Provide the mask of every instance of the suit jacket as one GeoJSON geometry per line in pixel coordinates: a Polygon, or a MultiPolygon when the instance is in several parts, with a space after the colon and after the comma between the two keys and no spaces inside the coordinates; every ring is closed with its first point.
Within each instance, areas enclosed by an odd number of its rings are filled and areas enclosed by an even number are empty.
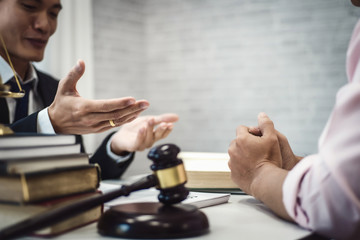
{"type": "MultiPolygon", "coordinates": [[[[90,159],[90,163],[96,163],[100,165],[101,171],[101,179],[108,179],[119,178],[123,174],[130,164],[134,157],[134,153],[129,160],[122,163],[117,163],[111,158],[107,155],[106,145],[109,139],[114,133],[110,133],[104,140],[90,159]]],[[[55,97],[59,81],[50,76],[37,70],[39,81],[37,90],[45,107],[49,106],[53,101],[55,97]]],[[[9,125],[14,132],[37,132],[37,118],[38,112],[36,112],[20,120],[9,125]]],[[[0,98],[0,123],[5,124],[9,124],[9,113],[6,101],[4,98],[0,98]]],[[[81,145],[82,152],[85,152],[82,136],[78,135],[77,140],[81,145]]]]}

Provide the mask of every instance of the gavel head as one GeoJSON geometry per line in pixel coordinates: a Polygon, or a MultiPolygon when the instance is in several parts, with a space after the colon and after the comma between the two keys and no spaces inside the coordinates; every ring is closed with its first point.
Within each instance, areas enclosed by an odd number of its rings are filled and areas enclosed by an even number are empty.
{"type": "Polygon", "coordinates": [[[151,168],[158,180],[158,184],[157,188],[160,190],[160,194],[158,196],[159,201],[165,204],[173,204],[178,203],[186,199],[189,193],[188,189],[184,186],[187,180],[185,169],[182,160],[177,158],[177,156],[180,151],[179,147],[173,144],[162,144],[164,145],[157,146],[151,149],[148,154],[148,158],[153,161],[151,168]]]}

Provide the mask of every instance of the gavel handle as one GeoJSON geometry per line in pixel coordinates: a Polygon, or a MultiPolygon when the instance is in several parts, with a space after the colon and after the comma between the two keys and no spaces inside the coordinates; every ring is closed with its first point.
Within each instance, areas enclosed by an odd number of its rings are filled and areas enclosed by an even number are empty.
{"type": "Polygon", "coordinates": [[[5,228],[0,231],[0,239],[2,240],[11,239],[17,237],[23,236],[52,225],[57,223],[88,210],[121,196],[128,196],[130,193],[138,190],[147,189],[158,185],[158,181],[155,175],[149,175],[129,185],[123,185],[120,189],[100,195],[87,198],[76,202],[71,204],[52,209],[29,218],[22,221],[9,226],[5,228]]]}

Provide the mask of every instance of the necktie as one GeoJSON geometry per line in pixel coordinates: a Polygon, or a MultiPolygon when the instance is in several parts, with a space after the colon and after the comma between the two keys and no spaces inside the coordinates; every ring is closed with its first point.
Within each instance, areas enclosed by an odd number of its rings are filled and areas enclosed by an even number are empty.
{"type": "MultiPolygon", "coordinates": [[[[24,84],[20,85],[25,92],[25,93],[24,97],[16,99],[16,105],[14,122],[27,116],[28,114],[29,97],[29,93],[32,87],[32,82],[24,84]]],[[[17,83],[14,81],[10,81],[9,83],[11,86],[11,91],[19,91],[18,88],[17,83]]]]}

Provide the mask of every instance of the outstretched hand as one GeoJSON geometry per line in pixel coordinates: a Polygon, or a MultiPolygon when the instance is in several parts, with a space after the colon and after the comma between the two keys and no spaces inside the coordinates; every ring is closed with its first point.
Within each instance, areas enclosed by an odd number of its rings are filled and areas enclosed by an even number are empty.
{"type": "Polygon", "coordinates": [[[51,123],[56,133],[67,134],[79,134],[98,133],[108,130],[113,127],[108,120],[112,120],[116,127],[135,119],[143,111],[148,108],[149,104],[146,100],[141,100],[137,101],[132,97],[127,97],[115,99],[101,100],[93,100],[82,98],[76,89],[76,84],[83,74],[85,70],[85,63],[80,59],[77,64],[69,73],[65,78],[60,81],[56,95],[53,103],[49,106],[48,111],[51,123]]]}
{"type": "Polygon", "coordinates": [[[174,122],[178,121],[178,115],[170,113],[154,116],[145,116],[139,117],[133,121],[129,123],[123,125],[118,132],[114,134],[111,144],[111,151],[117,154],[121,155],[127,152],[141,151],[151,147],[155,142],[168,136],[172,130],[174,122]]]}

